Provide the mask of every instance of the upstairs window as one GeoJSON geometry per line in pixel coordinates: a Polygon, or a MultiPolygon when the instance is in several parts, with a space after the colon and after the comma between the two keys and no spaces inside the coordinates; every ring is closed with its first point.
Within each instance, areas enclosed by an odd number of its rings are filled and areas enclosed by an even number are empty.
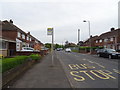
{"type": "Polygon", "coordinates": [[[29,40],[29,37],[27,35],[27,40],[29,40]]]}
{"type": "Polygon", "coordinates": [[[23,34],[22,33],[22,38],[25,39],[25,35],[23,34]]]}
{"type": "Polygon", "coordinates": [[[31,38],[28,39],[31,41],[31,38]]]}
{"type": "Polygon", "coordinates": [[[104,42],[107,42],[108,40],[109,39],[104,39],[104,42]]]}
{"type": "Polygon", "coordinates": [[[21,33],[19,31],[18,33],[18,37],[20,38],[21,37],[21,33]]]}
{"type": "Polygon", "coordinates": [[[102,40],[99,40],[99,42],[102,42],[102,40]]]}
{"type": "Polygon", "coordinates": [[[110,41],[114,41],[114,38],[111,38],[110,41]]]}
{"type": "Polygon", "coordinates": [[[96,43],[98,43],[98,40],[96,40],[96,43]]]}

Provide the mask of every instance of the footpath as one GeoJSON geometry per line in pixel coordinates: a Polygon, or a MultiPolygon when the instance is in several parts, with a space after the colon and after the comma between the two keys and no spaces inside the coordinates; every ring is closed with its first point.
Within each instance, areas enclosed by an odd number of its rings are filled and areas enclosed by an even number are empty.
{"type": "Polygon", "coordinates": [[[41,62],[36,64],[30,69],[23,74],[23,76],[22,76],[15,82],[13,84],[10,88],[71,88],[71,87],[67,78],[64,71],[62,66],[61,65],[60,61],[57,59],[55,55],[54,56],[54,67],[51,67],[52,63],[51,56],[51,54],[49,54],[45,56],[41,61],[41,62]]]}

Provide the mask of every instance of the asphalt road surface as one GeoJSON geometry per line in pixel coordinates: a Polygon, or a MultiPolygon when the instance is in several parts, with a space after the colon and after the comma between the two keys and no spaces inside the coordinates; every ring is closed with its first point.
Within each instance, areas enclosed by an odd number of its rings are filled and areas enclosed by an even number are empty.
{"type": "Polygon", "coordinates": [[[71,53],[66,52],[62,51],[55,51],[55,55],[60,61],[62,65],[68,79],[70,83],[73,88],[118,88],[118,77],[120,74],[120,72],[118,68],[118,63],[120,60],[118,59],[110,59],[96,56],[96,55],[83,54],[71,52],[71,53]]]}

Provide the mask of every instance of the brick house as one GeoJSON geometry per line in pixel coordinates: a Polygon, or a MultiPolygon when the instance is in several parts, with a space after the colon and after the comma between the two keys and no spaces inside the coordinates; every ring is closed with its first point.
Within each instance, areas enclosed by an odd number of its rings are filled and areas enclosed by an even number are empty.
{"type": "Polygon", "coordinates": [[[118,28],[120,28],[120,0],[118,3],[118,28]]]}
{"type": "Polygon", "coordinates": [[[10,39],[5,37],[0,36],[0,50],[1,54],[5,57],[7,56],[11,56],[15,55],[16,47],[16,41],[10,39]]]}
{"type": "Polygon", "coordinates": [[[34,50],[40,50],[41,46],[42,45],[43,45],[41,42],[31,35],[30,36],[30,32],[28,33],[26,33],[22,30],[16,26],[14,25],[12,20],[9,21],[5,20],[6,21],[2,21],[2,37],[6,37],[10,39],[11,40],[16,41],[16,45],[15,48],[16,46],[16,51],[18,51],[22,50],[22,47],[31,47],[36,49],[34,50]],[[36,47],[37,44],[37,49],[36,47]]]}
{"type": "Polygon", "coordinates": [[[116,50],[119,49],[120,51],[120,29],[116,29],[116,30],[113,28],[111,28],[111,31],[101,34],[95,41],[95,46],[99,47],[100,46],[104,47],[105,48],[111,48],[116,50]]]}
{"type": "Polygon", "coordinates": [[[90,38],[83,42],[82,46],[91,47],[89,46],[94,47],[95,47],[95,40],[99,37],[97,35],[95,36],[91,36],[90,38]],[[91,42],[91,43],[90,44],[90,42],[91,42]]]}

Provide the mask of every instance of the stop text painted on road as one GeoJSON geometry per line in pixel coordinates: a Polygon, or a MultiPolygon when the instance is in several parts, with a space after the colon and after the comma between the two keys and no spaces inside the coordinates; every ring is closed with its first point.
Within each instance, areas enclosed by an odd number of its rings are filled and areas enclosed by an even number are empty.
{"type": "MultiPolygon", "coordinates": [[[[94,70],[96,67],[85,64],[70,64],[68,65],[71,70],[75,70],[74,71],[70,71],[70,73],[74,78],[74,80],[79,81],[85,81],[86,80],[86,76],[90,78],[92,80],[96,80],[96,78],[98,78],[104,80],[112,79],[116,79],[116,77],[112,75],[113,73],[111,71],[107,70],[94,70]]],[[[112,70],[117,73],[119,72],[115,69],[112,70]]]]}

